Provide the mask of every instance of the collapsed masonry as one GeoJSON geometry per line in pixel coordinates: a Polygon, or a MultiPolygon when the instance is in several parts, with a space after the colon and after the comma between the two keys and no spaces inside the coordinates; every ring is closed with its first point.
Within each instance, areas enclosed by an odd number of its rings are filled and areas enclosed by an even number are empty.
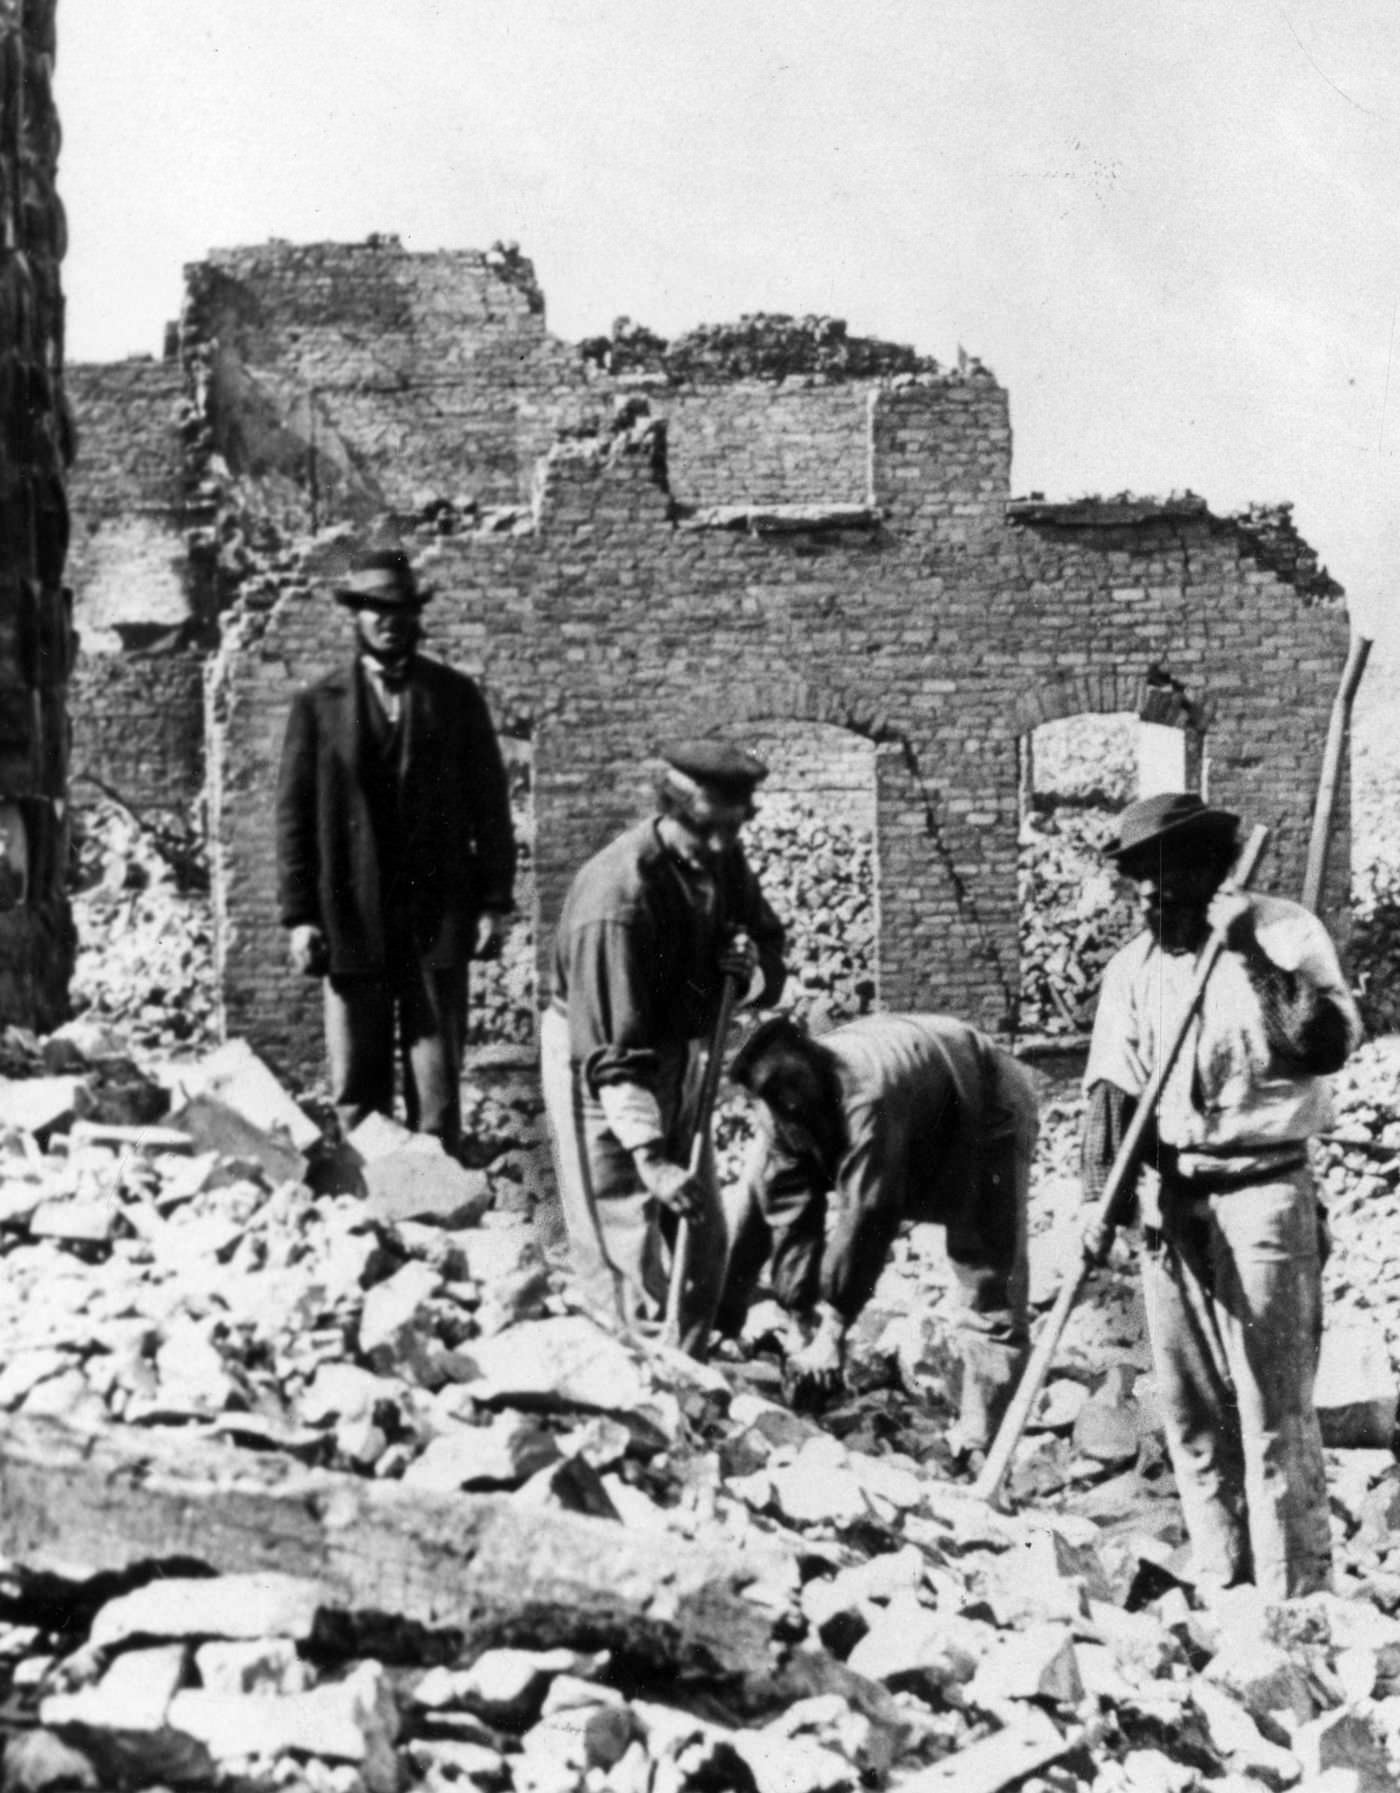
{"type": "Polygon", "coordinates": [[[60,131],[51,88],[55,49],[54,0],[0,0],[0,419],[0,833],[0,1018],[27,1026],[52,1026],[62,1015],[73,958],[73,929],[65,892],[65,813],[68,743],[66,690],[72,647],[71,623],[63,577],[69,527],[64,483],[73,439],[63,390],[63,305],[59,270],[66,246],[66,225],[55,183],[60,131]]]}
{"type": "MultiPolygon", "coordinates": [[[[84,659],[77,769],[127,775],[146,803],[185,801],[207,775],[224,1020],[285,1068],[314,1063],[320,1045],[313,991],[289,986],[275,911],[269,800],[291,692],[348,650],[347,629],[325,586],[355,540],[387,531],[414,539],[439,595],[428,613],[433,651],[480,676],[514,750],[520,825],[533,846],[528,924],[486,1006],[489,1032],[524,1044],[535,1010],[534,967],[571,872],[643,803],[645,756],[658,735],[698,729],[741,732],[771,757],[768,854],[866,866],[826,929],[842,946],[837,973],[807,980],[813,1006],[920,1005],[958,1011],[1005,1035],[1019,1024],[1017,855],[1023,739],[1056,717],[1130,711],[1180,732],[1183,767],[1206,767],[1211,796],[1274,830],[1268,882],[1297,893],[1330,706],[1349,629],[1340,593],[1280,511],[1220,518],[1199,499],[1011,500],[1008,396],[976,361],[948,369],[818,320],[753,319],[665,344],[632,325],[575,350],[549,334],[531,266],[515,250],[414,255],[382,237],[361,245],[285,245],[219,252],[189,271],[177,359],[74,370],[78,386],[126,432],[117,454],[81,474],[78,606],[157,594],[145,616],[109,614],[111,638],[131,651],[84,659]],[[196,699],[215,622],[203,726],[196,699]]],[[[1344,904],[1347,857],[1343,814],[1326,908],[1344,904]]]]}

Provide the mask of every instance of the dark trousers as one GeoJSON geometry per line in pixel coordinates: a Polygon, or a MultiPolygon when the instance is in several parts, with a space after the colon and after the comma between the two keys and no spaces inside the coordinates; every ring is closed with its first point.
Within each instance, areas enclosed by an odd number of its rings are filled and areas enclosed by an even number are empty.
{"type": "Polygon", "coordinates": [[[467,1010],[467,966],[463,964],[444,969],[428,966],[416,959],[390,967],[382,974],[333,977],[325,979],[325,1027],[332,1097],[344,1131],[348,1133],[371,1113],[393,1114],[396,1052],[401,1062],[406,1125],[440,1139],[447,1150],[456,1151],[461,1135],[460,1083],[467,1010]]]}

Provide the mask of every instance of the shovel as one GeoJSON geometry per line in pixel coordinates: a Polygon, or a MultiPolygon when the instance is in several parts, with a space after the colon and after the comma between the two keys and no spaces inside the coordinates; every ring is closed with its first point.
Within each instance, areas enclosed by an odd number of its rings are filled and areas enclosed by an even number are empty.
{"type": "MultiPolygon", "coordinates": [[[[1138,1155],[1168,1078],[1201,1005],[1206,986],[1226,943],[1219,931],[1213,932],[1198,957],[1195,979],[1186,1008],[1138,1102],[1094,1214],[1094,1223],[1106,1233],[1117,1226],[1136,1178],[1138,1155]]],[[[1093,1266],[1086,1257],[1063,1283],[971,1493],[993,1507],[998,1505],[1011,1460],[1053,1360],[1067,1322],[1093,1266]]],[[[1228,882],[1241,891],[1249,886],[1267,844],[1268,830],[1261,826],[1253,829],[1237,859],[1228,882]]]]}
{"type": "MultiPolygon", "coordinates": [[[[699,1175],[702,1168],[723,1069],[724,1050],[739,990],[738,981],[726,973],[722,983],[719,1006],[710,1039],[696,1108],[688,1161],[689,1174],[693,1179],[699,1175]]],[[[663,1341],[670,1346],[679,1348],[681,1336],[681,1309],[690,1266],[691,1230],[688,1221],[681,1218],[676,1234],[669,1285],[663,1341]]]]}

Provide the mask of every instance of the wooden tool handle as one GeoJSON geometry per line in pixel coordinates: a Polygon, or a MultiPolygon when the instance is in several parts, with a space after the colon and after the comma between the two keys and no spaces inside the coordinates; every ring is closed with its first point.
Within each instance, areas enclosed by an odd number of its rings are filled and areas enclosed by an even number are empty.
{"type": "MultiPolygon", "coordinates": [[[[1161,1095],[1200,1007],[1210,977],[1225,947],[1224,936],[1216,929],[1200,953],[1189,1000],[1137,1104],[1090,1223],[1104,1230],[1116,1226],[1136,1181],[1139,1154],[1146,1131],[1153,1122],[1161,1095]]],[[[1048,1316],[972,1492],[992,1505],[996,1505],[1013,1455],[1055,1355],[1066,1324],[1092,1266],[1084,1259],[1065,1281],[1048,1316]]],[[[1252,830],[1226,882],[1244,890],[1251,882],[1268,841],[1268,830],[1260,825],[1252,830]]]]}

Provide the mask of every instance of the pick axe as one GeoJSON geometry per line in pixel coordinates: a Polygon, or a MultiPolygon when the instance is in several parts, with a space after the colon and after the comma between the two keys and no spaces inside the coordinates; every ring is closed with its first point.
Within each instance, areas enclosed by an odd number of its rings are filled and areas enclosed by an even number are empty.
{"type": "MultiPolygon", "coordinates": [[[[723,1069],[724,1050],[739,992],[738,980],[726,973],[722,982],[720,1000],[710,1039],[696,1107],[688,1160],[688,1171],[692,1178],[698,1177],[702,1168],[723,1069]]],[[[670,1346],[679,1347],[681,1338],[681,1310],[690,1267],[691,1227],[683,1217],[679,1222],[674,1245],[663,1339],[670,1346]]]]}
{"type": "MultiPolygon", "coordinates": [[[[1222,932],[1215,930],[1201,950],[1189,999],[1137,1104],[1093,1216],[1094,1224],[1108,1232],[1119,1224],[1134,1184],[1144,1136],[1153,1120],[1166,1083],[1202,1003],[1206,986],[1226,945],[1222,932]]],[[[1065,1280],[1047,1319],[971,1493],[997,1507],[1011,1460],[1056,1353],[1067,1321],[1093,1266],[1086,1256],[1065,1280]]],[[[1269,830],[1259,825],[1252,830],[1227,880],[1237,889],[1248,889],[1267,843],[1269,830]]]]}

